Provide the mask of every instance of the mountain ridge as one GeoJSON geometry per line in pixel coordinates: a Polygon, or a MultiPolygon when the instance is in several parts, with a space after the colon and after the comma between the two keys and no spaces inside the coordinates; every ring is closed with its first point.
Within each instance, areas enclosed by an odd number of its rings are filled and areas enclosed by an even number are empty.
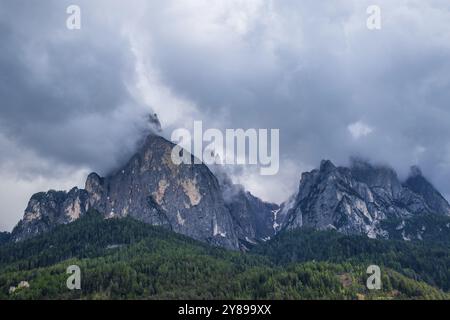
{"type": "Polygon", "coordinates": [[[32,196],[25,211],[23,218],[14,229],[11,236],[13,241],[20,241],[49,230],[56,225],[71,223],[86,214],[92,208],[104,214],[106,218],[118,218],[130,216],[152,225],[160,226],[205,242],[232,249],[240,249],[242,243],[255,241],[259,238],[266,238],[274,234],[273,229],[261,227],[261,224],[272,225],[270,212],[276,205],[266,203],[228,181],[223,185],[205,164],[185,164],[175,165],[171,160],[171,155],[174,144],[155,134],[151,134],[126,164],[106,177],[101,177],[96,173],[92,173],[87,177],[84,189],[74,188],[68,192],[50,190],[46,193],[42,192],[32,196]],[[226,201],[225,188],[238,191],[226,201]],[[263,209],[265,223],[256,217],[259,213],[258,209],[263,209]],[[246,228],[238,226],[245,221],[246,228]]]}
{"type": "MultiPolygon", "coordinates": [[[[292,198],[290,203],[282,204],[283,209],[278,221],[283,229],[293,229],[301,227],[308,227],[321,230],[334,229],[346,234],[364,234],[372,238],[380,238],[389,239],[389,233],[381,227],[381,222],[400,218],[403,223],[408,219],[414,216],[439,215],[450,217],[450,205],[440,193],[425,179],[417,168],[412,169],[414,173],[403,184],[393,169],[386,166],[374,166],[365,161],[355,160],[349,168],[335,166],[330,160],[324,160],[318,169],[303,173],[297,194],[292,198]]],[[[420,240],[420,230],[414,235],[404,235],[405,240],[415,239],[420,240]]]]}
{"type": "MultiPolygon", "coordinates": [[[[415,240],[432,238],[425,229],[425,223],[416,218],[412,224],[410,217],[424,217],[430,215],[450,216],[450,205],[445,199],[422,174],[419,168],[413,166],[411,175],[403,183],[392,168],[385,166],[375,166],[366,161],[354,159],[350,167],[337,167],[329,160],[323,160],[319,168],[302,174],[297,193],[280,206],[266,202],[254,196],[242,186],[236,185],[220,170],[211,171],[205,164],[185,164],[175,165],[171,160],[171,154],[174,144],[156,134],[150,134],[127,163],[114,172],[104,177],[92,172],[87,178],[84,189],[74,188],[68,192],[52,190],[35,194],[31,197],[23,217],[11,234],[1,238],[17,242],[50,230],[57,225],[70,223],[85,215],[91,209],[101,212],[106,219],[130,216],[140,221],[165,228],[201,241],[230,249],[246,250],[254,243],[267,240],[285,230],[305,227],[320,230],[334,229],[345,234],[361,234],[373,238],[415,240]]],[[[437,221],[435,226],[427,221],[430,230],[445,232],[450,226],[437,221]]]]}

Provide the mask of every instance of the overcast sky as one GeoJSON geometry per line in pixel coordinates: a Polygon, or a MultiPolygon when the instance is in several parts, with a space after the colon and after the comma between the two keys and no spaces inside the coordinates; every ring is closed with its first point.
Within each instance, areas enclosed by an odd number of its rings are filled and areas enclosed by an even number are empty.
{"type": "Polygon", "coordinates": [[[350,156],[359,156],[393,166],[403,178],[411,165],[420,165],[425,175],[446,195],[450,194],[450,8],[448,0],[350,0],[316,1],[221,0],[163,1],[158,0],[108,1],[49,0],[37,1],[0,1],[0,230],[10,230],[22,216],[28,200],[33,193],[50,189],[68,189],[76,185],[82,187],[90,170],[105,174],[127,159],[145,128],[145,115],[153,111],[158,113],[167,138],[175,127],[191,127],[194,120],[202,120],[205,127],[224,128],[280,128],[281,168],[278,175],[271,177],[260,176],[255,168],[237,168],[234,179],[265,200],[281,202],[297,189],[301,172],[318,166],[322,158],[330,159],[340,165],[346,165],[350,156]],[[374,4],[381,7],[382,30],[369,30],[366,25],[368,6],[374,4]],[[66,9],[72,3],[81,7],[81,30],[68,30],[66,9]]]}

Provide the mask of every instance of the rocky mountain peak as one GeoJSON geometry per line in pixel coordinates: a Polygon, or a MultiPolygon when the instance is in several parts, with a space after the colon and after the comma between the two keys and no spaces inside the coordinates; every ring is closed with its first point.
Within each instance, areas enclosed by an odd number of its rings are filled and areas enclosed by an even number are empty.
{"type": "Polygon", "coordinates": [[[230,179],[220,179],[227,182],[222,184],[205,164],[175,164],[171,157],[174,144],[153,133],[145,138],[136,152],[126,164],[105,177],[92,173],[86,178],[85,189],[75,188],[68,192],[51,191],[34,195],[30,200],[23,219],[13,231],[13,240],[18,241],[31,237],[36,234],[50,230],[57,225],[74,221],[91,209],[97,210],[107,218],[118,218],[130,216],[147,223],[163,227],[199,240],[232,249],[239,249],[239,241],[254,241],[274,235],[273,212],[279,206],[265,203],[244,190],[242,186],[233,185],[230,179]],[[227,196],[232,189],[235,193],[232,198],[227,196]]]}
{"type": "Polygon", "coordinates": [[[288,203],[281,206],[288,209],[283,210],[282,229],[291,229],[305,226],[317,229],[334,229],[347,234],[363,234],[373,237],[389,237],[388,232],[382,228],[382,222],[391,219],[407,219],[414,216],[434,214],[449,215],[449,205],[439,192],[416,170],[404,184],[400,181],[395,170],[387,166],[373,165],[366,161],[360,160],[354,160],[349,168],[335,166],[331,161],[326,160],[321,162],[319,170],[315,170],[303,174],[301,179],[298,194],[288,203]]]}
{"type": "MultiPolygon", "coordinates": [[[[243,186],[236,184],[223,172],[214,169],[214,174],[205,164],[175,164],[171,157],[174,144],[152,132],[145,138],[136,152],[124,165],[105,177],[92,173],[87,177],[84,189],[74,188],[68,192],[50,190],[32,195],[22,219],[10,235],[12,240],[19,241],[50,230],[57,225],[71,223],[93,209],[103,214],[105,218],[119,218],[129,216],[149,224],[163,227],[199,240],[232,249],[245,249],[248,245],[262,239],[267,239],[281,231],[305,226],[317,229],[334,229],[347,234],[364,234],[370,237],[389,238],[389,231],[384,227],[384,223],[393,219],[398,219],[404,223],[413,217],[431,215],[450,215],[450,205],[417,168],[413,168],[408,179],[402,183],[394,169],[387,166],[375,165],[363,160],[353,160],[350,167],[338,167],[329,160],[322,161],[319,168],[302,174],[297,194],[280,206],[265,202],[246,191],[243,186]]],[[[408,235],[407,239],[420,238],[421,230],[412,235],[408,235]]]]}
{"type": "Polygon", "coordinates": [[[225,205],[217,179],[204,164],[183,164],[177,165],[172,162],[171,155],[174,144],[157,135],[149,135],[141,147],[125,166],[105,178],[101,178],[96,175],[90,175],[86,184],[86,189],[89,194],[91,207],[105,213],[109,217],[119,217],[130,216],[150,224],[162,226],[197,239],[213,243],[230,248],[237,248],[238,244],[231,216],[225,205]]]}

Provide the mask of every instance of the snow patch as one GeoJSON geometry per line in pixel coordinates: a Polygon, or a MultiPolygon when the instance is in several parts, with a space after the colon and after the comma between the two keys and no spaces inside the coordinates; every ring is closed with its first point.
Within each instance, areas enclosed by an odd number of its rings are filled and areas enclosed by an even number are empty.
{"type": "Polygon", "coordinates": [[[277,218],[278,214],[279,213],[281,209],[276,209],[271,211],[273,215],[273,228],[276,232],[280,226],[277,222],[277,218]]]}
{"type": "Polygon", "coordinates": [[[216,221],[214,221],[213,232],[213,236],[220,236],[224,238],[226,238],[226,232],[224,232],[220,230],[218,225],[216,221]]]}
{"type": "Polygon", "coordinates": [[[245,239],[246,241],[252,244],[255,244],[256,246],[257,242],[255,242],[255,241],[251,239],[246,236],[245,239]]]}
{"type": "Polygon", "coordinates": [[[406,221],[402,220],[401,224],[396,227],[396,230],[402,230],[405,226],[405,222],[406,221]]]}
{"type": "Polygon", "coordinates": [[[186,220],[182,218],[182,217],[179,211],[177,211],[177,220],[178,224],[184,226],[185,224],[185,222],[186,220]]]}
{"type": "Polygon", "coordinates": [[[403,240],[406,241],[411,241],[411,238],[407,236],[406,235],[404,230],[403,230],[401,235],[402,235],[403,240]]]}

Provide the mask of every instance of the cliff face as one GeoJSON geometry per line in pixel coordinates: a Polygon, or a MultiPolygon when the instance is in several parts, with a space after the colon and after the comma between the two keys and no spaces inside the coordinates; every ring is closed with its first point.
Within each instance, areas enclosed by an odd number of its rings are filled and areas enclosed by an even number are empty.
{"type": "MultiPolygon", "coordinates": [[[[448,203],[422,175],[413,175],[402,185],[393,169],[385,167],[377,167],[361,161],[355,161],[350,168],[336,167],[329,161],[323,161],[319,169],[304,173],[301,179],[298,194],[288,203],[284,204],[278,221],[284,229],[292,229],[300,227],[308,227],[318,229],[334,229],[346,234],[364,234],[373,238],[389,238],[389,232],[383,228],[383,222],[395,219],[403,225],[409,218],[421,215],[449,215],[450,207],[448,203]]],[[[412,238],[420,238],[419,230],[412,238]]],[[[411,236],[404,235],[405,239],[412,240],[411,236]]],[[[400,225],[398,231],[402,230],[400,225]]]]}
{"type": "Polygon", "coordinates": [[[109,177],[102,178],[95,174],[89,176],[86,183],[86,190],[89,195],[89,206],[101,212],[105,213],[107,217],[123,217],[129,215],[141,221],[154,225],[166,226],[176,232],[201,240],[231,248],[237,248],[237,239],[233,226],[231,216],[224,203],[218,181],[205,165],[174,165],[171,159],[173,144],[157,136],[150,136],[142,147],[125,166],[109,177]]]}

